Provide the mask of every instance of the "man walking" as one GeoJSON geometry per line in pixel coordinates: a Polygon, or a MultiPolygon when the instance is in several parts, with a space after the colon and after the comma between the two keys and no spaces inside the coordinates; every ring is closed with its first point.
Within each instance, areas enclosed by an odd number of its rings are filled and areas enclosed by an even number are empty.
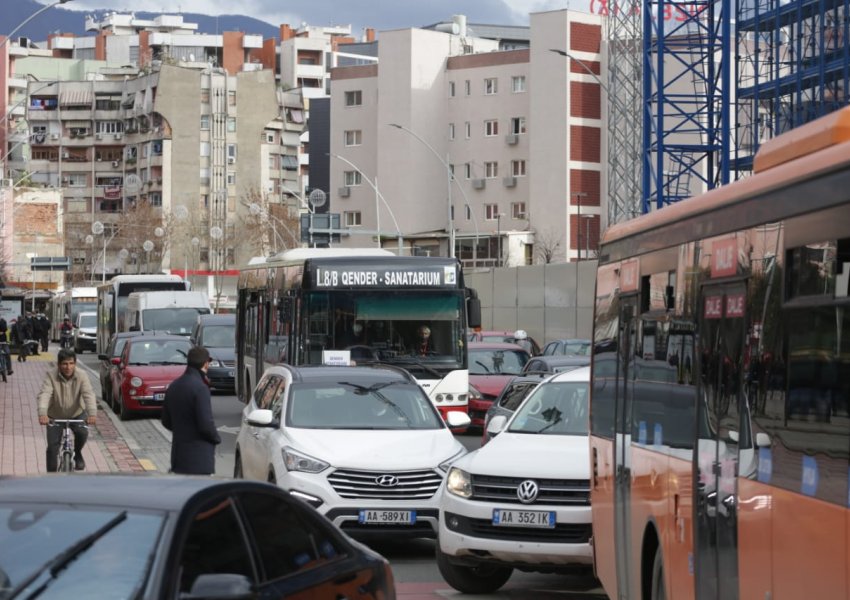
{"type": "MultiPolygon", "coordinates": [[[[64,419],[85,420],[88,425],[94,425],[96,421],[97,407],[95,395],[89,379],[85,373],[76,371],[76,355],[72,350],[62,349],[57,356],[58,370],[47,373],[37,400],[38,420],[41,425],[49,425],[50,419],[64,419]]],[[[63,428],[58,426],[52,426],[47,428],[47,443],[46,466],[48,472],[57,472],[58,454],[63,428]]],[[[88,433],[84,424],[75,423],[70,426],[74,432],[75,466],[76,471],[85,469],[82,451],[87,439],[88,433]]]]}
{"type": "Polygon", "coordinates": [[[188,353],[186,371],[168,387],[164,400],[161,420],[163,425],[172,432],[171,473],[210,475],[215,473],[215,447],[221,440],[213,420],[209,387],[206,377],[210,356],[206,348],[197,346],[190,349],[188,353]]]}

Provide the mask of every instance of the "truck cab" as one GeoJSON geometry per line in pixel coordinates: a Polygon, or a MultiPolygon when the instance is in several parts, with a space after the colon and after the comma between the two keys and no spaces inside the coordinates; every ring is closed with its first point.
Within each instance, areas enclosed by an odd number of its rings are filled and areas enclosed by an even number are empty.
{"type": "Polygon", "coordinates": [[[198,320],[199,315],[210,314],[209,298],[205,292],[191,291],[151,291],[149,292],[134,292],[128,295],[126,318],[124,321],[125,331],[144,331],[159,332],[189,336],[198,320]]]}

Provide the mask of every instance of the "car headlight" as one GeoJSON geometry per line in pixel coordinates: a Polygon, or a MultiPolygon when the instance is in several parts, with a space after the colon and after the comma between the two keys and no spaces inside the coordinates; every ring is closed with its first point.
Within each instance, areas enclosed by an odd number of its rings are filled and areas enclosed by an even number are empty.
{"type": "Polygon", "coordinates": [[[452,467],[449,472],[447,478],[446,489],[453,494],[465,498],[470,498],[472,495],[472,484],[470,474],[456,467],[452,467]]]}
{"type": "Polygon", "coordinates": [[[223,367],[223,365],[220,360],[212,359],[210,359],[209,367],[213,367],[218,368],[223,367]]]}
{"type": "Polygon", "coordinates": [[[134,387],[135,388],[141,387],[143,385],[143,381],[140,377],[136,376],[135,376],[130,379],[130,386],[134,387]]]}
{"type": "Polygon", "coordinates": [[[439,463],[439,468],[444,472],[448,471],[452,463],[462,456],[466,454],[467,452],[466,448],[461,448],[458,452],[440,464],[439,463]]]}
{"type": "Polygon", "coordinates": [[[477,388],[470,384],[468,394],[469,392],[469,399],[479,400],[483,399],[481,394],[477,388]]]}
{"type": "Polygon", "coordinates": [[[310,473],[318,473],[328,468],[330,465],[325,462],[296,451],[288,447],[283,447],[282,452],[283,460],[287,471],[298,471],[310,473]]]}

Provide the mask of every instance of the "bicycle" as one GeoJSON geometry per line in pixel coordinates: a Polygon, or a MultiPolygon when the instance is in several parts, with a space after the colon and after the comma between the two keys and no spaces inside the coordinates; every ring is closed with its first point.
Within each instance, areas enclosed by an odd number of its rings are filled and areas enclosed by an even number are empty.
{"type": "Polygon", "coordinates": [[[86,421],[82,419],[50,419],[48,426],[57,426],[64,425],[59,450],[58,472],[70,473],[74,471],[74,433],[71,427],[72,424],[82,424],[87,429],[86,421]]]}
{"type": "Polygon", "coordinates": [[[11,351],[8,342],[4,341],[0,341],[0,375],[2,375],[2,381],[7,383],[7,375],[12,374],[11,359],[10,360],[11,351]]]}

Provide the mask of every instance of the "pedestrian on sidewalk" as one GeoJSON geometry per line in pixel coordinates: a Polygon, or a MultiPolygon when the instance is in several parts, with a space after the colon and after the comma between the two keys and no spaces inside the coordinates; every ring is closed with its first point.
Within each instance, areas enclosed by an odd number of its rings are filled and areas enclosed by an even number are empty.
{"type": "Polygon", "coordinates": [[[196,346],[189,350],[187,358],[187,368],[183,374],[168,386],[164,400],[161,420],[163,425],[172,432],[171,465],[171,472],[183,474],[212,475],[215,471],[215,446],[221,442],[212,414],[210,389],[206,374],[211,359],[207,348],[196,346]]]}
{"type": "MultiPolygon", "coordinates": [[[[57,356],[58,370],[47,373],[38,397],[38,420],[41,425],[48,425],[51,419],[66,419],[85,420],[87,425],[94,425],[96,421],[97,408],[95,395],[88,376],[81,371],[76,370],[76,355],[73,350],[61,349],[57,356]]],[[[48,472],[56,472],[58,465],[58,453],[62,435],[62,427],[47,427],[47,440],[46,465],[48,472]]],[[[86,465],[81,453],[88,437],[87,429],[82,423],[71,424],[74,433],[75,470],[84,470],[86,465]]]]}
{"type": "Polygon", "coordinates": [[[32,343],[33,332],[31,323],[24,315],[20,315],[17,320],[16,325],[16,335],[19,347],[17,360],[20,362],[25,362],[32,343]]]}
{"type": "Polygon", "coordinates": [[[44,313],[39,313],[34,322],[38,334],[37,338],[40,342],[42,352],[48,352],[48,346],[51,322],[44,313]]]}

